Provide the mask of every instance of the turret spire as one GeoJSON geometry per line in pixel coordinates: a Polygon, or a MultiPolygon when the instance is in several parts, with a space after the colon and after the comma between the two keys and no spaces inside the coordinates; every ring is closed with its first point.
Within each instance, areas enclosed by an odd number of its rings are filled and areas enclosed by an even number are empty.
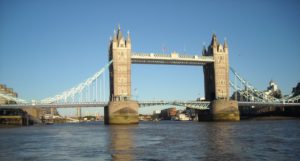
{"type": "Polygon", "coordinates": [[[224,42],[224,46],[223,44],[224,49],[227,48],[228,48],[227,39],[225,37],[224,42]]]}
{"type": "Polygon", "coordinates": [[[218,43],[217,37],[216,36],[214,32],[213,34],[211,44],[211,46],[216,47],[217,47],[218,43]]]}
{"type": "Polygon", "coordinates": [[[202,55],[206,55],[206,51],[207,53],[206,48],[205,44],[203,44],[202,55]]]}
{"type": "Polygon", "coordinates": [[[117,39],[116,30],[114,30],[113,42],[114,41],[118,40],[117,39]]]}
{"type": "Polygon", "coordinates": [[[127,42],[130,42],[131,41],[129,29],[127,32],[127,42]]]}
{"type": "Polygon", "coordinates": [[[121,40],[123,36],[122,37],[122,33],[120,27],[121,26],[118,26],[117,39],[119,42],[121,40]]]}

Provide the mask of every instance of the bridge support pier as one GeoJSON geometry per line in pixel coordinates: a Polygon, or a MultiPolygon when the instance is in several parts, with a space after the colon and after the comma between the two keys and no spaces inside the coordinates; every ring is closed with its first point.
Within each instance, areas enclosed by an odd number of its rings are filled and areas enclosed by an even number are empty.
{"type": "Polygon", "coordinates": [[[240,120],[240,116],[238,106],[238,102],[233,100],[213,100],[211,104],[211,112],[212,120],[215,121],[238,121],[240,120]]]}
{"type": "Polygon", "coordinates": [[[110,124],[137,124],[139,123],[138,112],[139,105],[138,104],[136,101],[129,100],[125,100],[123,101],[113,101],[109,102],[108,106],[106,106],[104,110],[105,118],[105,124],[109,125],[110,124]]]}
{"type": "Polygon", "coordinates": [[[233,100],[229,100],[223,99],[225,100],[219,99],[221,100],[214,100],[212,101],[210,107],[211,105],[210,110],[202,111],[198,111],[198,117],[199,121],[239,121],[240,119],[240,115],[238,107],[238,102],[233,100]]]}

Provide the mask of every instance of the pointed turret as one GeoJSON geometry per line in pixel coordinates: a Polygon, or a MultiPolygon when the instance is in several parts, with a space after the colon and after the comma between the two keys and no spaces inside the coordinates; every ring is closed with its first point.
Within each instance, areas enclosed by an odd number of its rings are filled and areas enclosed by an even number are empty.
{"type": "Polygon", "coordinates": [[[225,53],[228,54],[228,46],[227,39],[225,37],[224,42],[223,48],[225,53]]]}
{"type": "Polygon", "coordinates": [[[117,40],[117,36],[116,31],[115,29],[114,32],[113,41],[116,41],[117,40]]]}
{"type": "Polygon", "coordinates": [[[224,46],[224,49],[228,48],[227,39],[225,37],[223,48],[224,46]]]}
{"type": "Polygon", "coordinates": [[[206,49],[205,45],[203,45],[202,54],[203,55],[205,56],[207,52],[206,49]]]}
{"type": "Polygon", "coordinates": [[[126,45],[126,47],[131,48],[131,43],[130,32],[128,30],[127,34],[126,45]]]}
{"type": "Polygon", "coordinates": [[[118,28],[117,37],[118,42],[119,41],[123,38],[120,26],[118,28]]]}
{"type": "Polygon", "coordinates": [[[127,31],[127,40],[125,41],[130,42],[131,42],[130,33],[131,32],[127,31]]]}
{"type": "Polygon", "coordinates": [[[224,49],[222,44],[220,44],[222,43],[218,44],[218,49],[217,47],[218,50],[216,51],[221,52],[223,52],[224,49]]]}
{"type": "Polygon", "coordinates": [[[111,44],[113,47],[116,47],[118,42],[117,41],[117,35],[116,30],[114,30],[114,34],[112,39],[111,44]]]}
{"type": "Polygon", "coordinates": [[[217,38],[214,32],[213,34],[211,44],[212,47],[217,47],[218,43],[217,38]]]}

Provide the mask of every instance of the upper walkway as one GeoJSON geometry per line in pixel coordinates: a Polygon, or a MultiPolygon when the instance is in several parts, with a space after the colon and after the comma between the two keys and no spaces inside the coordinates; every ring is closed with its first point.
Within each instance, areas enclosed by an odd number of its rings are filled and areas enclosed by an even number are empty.
{"type": "Polygon", "coordinates": [[[132,64],[158,64],[177,65],[191,65],[202,66],[208,63],[210,63],[214,62],[214,58],[211,56],[210,56],[188,55],[176,53],[175,52],[170,54],[169,54],[143,53],[132,53],[131,58],[132,64]]]}

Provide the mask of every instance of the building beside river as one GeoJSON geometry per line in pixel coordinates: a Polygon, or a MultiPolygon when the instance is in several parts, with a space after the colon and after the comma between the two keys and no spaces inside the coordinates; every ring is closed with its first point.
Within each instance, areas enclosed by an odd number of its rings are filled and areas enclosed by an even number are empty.
{"type": "MultiPolygon", "coordinates": [[[[16,92],[14,92],[12,88],[5,87],[7,86],[3,84],[0,84],[0,93],[11,96],[16,98],[18,95],[16,92]]],[[[0,104],[15,104],[16,102],[9,100],[8,100],[5,98],[0,96],[0,104]]]]}

